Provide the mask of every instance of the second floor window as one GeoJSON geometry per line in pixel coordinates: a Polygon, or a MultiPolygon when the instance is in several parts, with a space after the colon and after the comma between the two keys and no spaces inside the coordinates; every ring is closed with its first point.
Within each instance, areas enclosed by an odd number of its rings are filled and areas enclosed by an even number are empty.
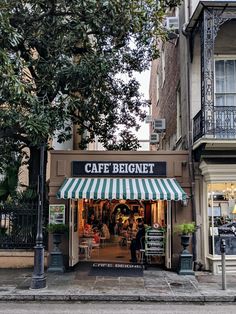
{"type": "Polygon", "coordinates": [[[236,106],[236,60],[224,59],[225,60],[221,59],[222,60],[216,60],[215,63],[215,105],[218,106],[236,106]]]}
{"type": "Polygon", "coordinates": [[[163,86],[165,79],[165,52],[164,47],[162,47],[161,54],[161,77],[162,75],[161,80],[161,85],[163,86]]]}

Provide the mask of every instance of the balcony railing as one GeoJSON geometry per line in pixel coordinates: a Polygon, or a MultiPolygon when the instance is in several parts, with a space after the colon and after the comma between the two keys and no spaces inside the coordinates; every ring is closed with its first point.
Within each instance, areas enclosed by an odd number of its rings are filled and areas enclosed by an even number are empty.
{"type": "Polygon", "coordinates": [[[236,139],[236,106],[215,106],[212,111],[207,111],[207,117],[203,118],[202,110],[201,109],[193,119],[193,140],[194,142],[198,139],[204,136],[204,138],[225,139],[236,139]]]}

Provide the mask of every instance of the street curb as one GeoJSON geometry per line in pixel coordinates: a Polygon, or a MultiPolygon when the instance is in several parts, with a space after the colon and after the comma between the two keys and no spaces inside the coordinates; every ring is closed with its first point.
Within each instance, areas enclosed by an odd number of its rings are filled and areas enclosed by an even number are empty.
{"type": "Polygon", "coordinates": [[[54,294],[50,295],[42,294],[32,294],[28,295],[20,294],[12,294],[10,295],[0,295],[0,302],[13,301],[21,301],[38,302],[36,301],[45,302],[59,301],[68,302],[102,302],[106,301],[111,302],[139,302],[146,303],[144,302],[163,303],[202,303],[200,304],[209,303],[223,303],[227,302],[234,303],[236,302],[236,296],[232,296],[206,295],[208,296],[200,295],[193,296],[181,295],[177,296],[165,295],[103,295],[72,295],[54,294]]]}

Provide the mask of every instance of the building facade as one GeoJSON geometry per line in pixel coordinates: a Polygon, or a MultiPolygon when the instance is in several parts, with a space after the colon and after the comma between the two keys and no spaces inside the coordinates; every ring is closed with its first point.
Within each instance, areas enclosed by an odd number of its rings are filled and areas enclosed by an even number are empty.
{"type": "MultiPolygon", "coordinates": [[[[226,241],[227,271],[236,271],[236,239],[235,235],[236,185],[236,70],[236,40],[233,34],[236,26],[236,2],[214,1],[184,1],[176,16],[179,21],[179,33],[176,39],[176,45],[170,45],[170,41],[166,43],[163,53],[165,60],[165,64],[171,64],[169,73],[164,74],[165,82],[159,86],[159,102],[152,97],[152,109],[157,105],[157,110],[153,110],[153,119],[166,118],[166,130],[160,138],[162,142],[154,148],[178,150],[180,148],[186,148],[189,152],[189,166],[192,184],[192,192],[191,199],[193,203],[194,215],[198,228],[196,235],[196,262],[203,264],[205,269],[211,270],[215,273],[221,272],[220,242],[223,237],[226,241]],[[172,95],[170,100],[168,94],[172,95]],[[171,73],[175,70],[176,74],[171,73]]],[[[161,66],[162,58],[157,62],[158,76],[163,76],[163,66],[161,66]]],[[[150,95],[154,95],[152,89],[150,95]]]]}
{"type": "MultiPolygon", "coordinates": [[[[123,151],[80,151],[76,150],[68,151],[63,150],[59,151],[50,151],[51,159],[49,190],[49,203],[52,209],[64,207],[65,219],[69,224],[69,241],[64,241],[63,252],[67,259],[68,266],[74,266],[79,260],[98,262],[129,262],[130,257],[129,242],[133,236],[129,237],[129,231],[124,226],[132,218],[134,227],[137,219],[142,218],[147,226],[151,227],[156,224],[164,230],[165,236],[165,241],[162,252],[155,262],[169,269],[177,269],[179,255],[182,250],[179,235],[174,233],[174,226],[183,222],[185,218],[192,220],[191,204],[187,203],[186,199],[190,193],[190,183],[187,162],[188,155],[187,151],[169,152],[160,151],[156,152],[143,151],[139,152],[123,151]],[[95,236],[94,231],[99,228],[99,233],[103,242],[95,247],[100,249],[99,254],[94,253],[93,249],[95,236]],[[91,216],[96,222],[96,227],[91,233],[91,216]],[[121,222],[123,228],[121,233],[117,228],[121,222]]],[[[62,220],[61,212],[56,219],[62,220]]],[[[49,244],[49,251],[53,248],[49,244]]]]}

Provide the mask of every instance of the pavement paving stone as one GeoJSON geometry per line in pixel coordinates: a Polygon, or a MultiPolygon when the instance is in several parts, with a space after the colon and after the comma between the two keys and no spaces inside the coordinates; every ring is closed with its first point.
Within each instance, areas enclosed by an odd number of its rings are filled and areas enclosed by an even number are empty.
{"type": "Polygon", "coordinates": [[[204,296],[200,295],[175,295],[174,297],[174,301],[177,302],[185,303],[188,302],[192,302],[190,303],[195,302],[193,303],[198,302],[204,302],[204,296]]]}
{"type": "Polygon", "coordinates": [[[95,284],[93,289],[96,290],[112,291],[116,291],[120,289],[118,285],[118,287],[115,287],[111,285],[106,286],[102,283],[97,283],[95,284]]]}
{"type": "Polygon", "coordinates": [[[132,284],[123,285],[125,284],[120,284],[119,286],[120,290],[124,291],[128,291],[141,290],[145,289],[145,286],[143,285],[137,285],[133,286],[132,284]]]}
{"type": "Polygon", "coordinates": [[[174,295],[172,291],[170,289],[169,291],[166,289],[145,289],[145,294],[148,295],[153,295],[160,296],[167,295],[172,296],[174,295]]]}
{"type": "Polygon", "coordinates": [[[31,281],[33,270],[31,269],[0,270],[0,301],[15,300],[23,300],[28,301],[39,300],[43,301],[47,300],[76,301],[113,301],[131,301],[140,300],[146,302],[150,301],[155,302],[236,302],[236,275],[232,274],[227,276],[227,290],[222,290],[221,283],[221,275],[215,276],[207,272],[196,272],[196,276],[181,276],[173,272],[162,270],[163,271],[152,269],[143,271],[143,277],[127,277],[89,276],[84,264],[82,269],[77,269],[63,274],[59,273],[45,273],[47,280],[47,288],[30,290],[31,281]]]}

